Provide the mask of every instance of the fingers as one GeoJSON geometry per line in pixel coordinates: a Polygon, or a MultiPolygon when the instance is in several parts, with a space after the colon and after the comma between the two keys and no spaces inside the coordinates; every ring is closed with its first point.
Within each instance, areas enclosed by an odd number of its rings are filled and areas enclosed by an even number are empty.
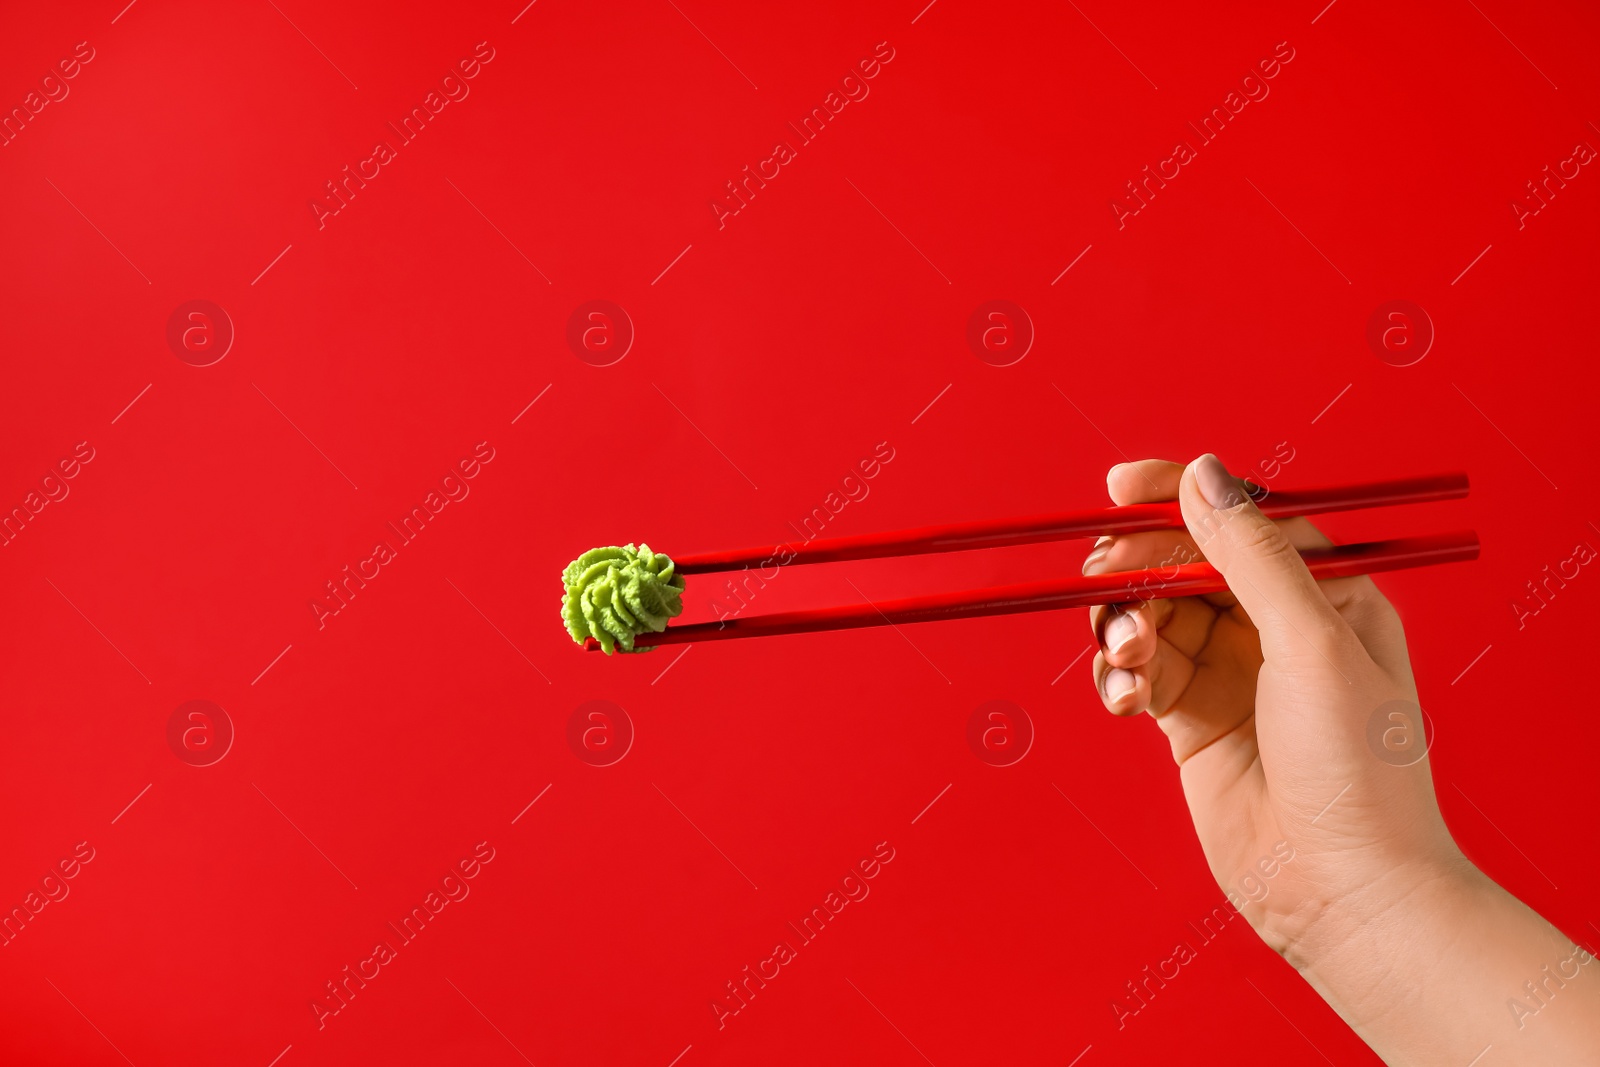
{"type": "Polygon", "coordinates": [[[1118,715],[1131,715],[1146,710],[1158,718],[1167,714],[1178,702],[1194,678],[1197,670],[1195,662],[1164,641],[1156,640],[1144,660],[1134,666],[1117,666],[1103,651],[1097,655],[1094,666],[1097,688],[1108,711],[1118,715]]]}
{"type": "Polygon", "coordinates": [[[1303,660],[1313,667],[1331,665],[1336,658],[1348,658],[1352,647],[1360,648],[1354,633],[1322,592],[1282,528],[1262,514],[1213,454],[1208,453],[1190,465],[1181,478],[1179,498],[1186,525],[1208,561],[1219,570],[1259,632],[1264,657],[1285,664],[1303,660]]]}
{"type": "Polygon", "coordinates": [[[1119,464],[1111,468],[1107,476],[1108,491],[1114,504],[1119,505],[1165,501],[1175,499],[1184,468],[1182,464],[1152,459],[1119,464]]]}
{"type": "Polygon", "coordinates": [[[1107,710],[1116,715],[1124,716],[1137,714],[1145,710],[1150,698],[1150,680],[1145,670],[1114,667],[1107,663],[1104,653],[1097,653],[1093,666],[1097,689],[1107,710]]]}
{"type": "MultiPolygon", "coordinates": [[[[1160,717],[1174,706],[1197,671],[1192,655],[1174,646],[1161,629],[1163,612],[1169,625],[1176,617],[1175,601],[1164,601],[1125,610],[1116,606],[1101,610],[1099,625],[1100,650],[1095,662],[1095,680],[1107,709],[1116,714],[1131,714],[1147,710],[1160,717]]],[[[1215,619],[1215,614],[1190,601],[1192,608],[1215,619]]],[[[1203,636],[1194,644],[1196,650],[1204,644],[1203,636]]]]}
{"type": "Polygon", "coordinates": [[[1146,604],[1097,605],[1091,608],[1091,624],[1102,651],[1110,657],[1114,666],[1135,666],[1147,660],[1155,644],[1157,631],[1171,619],[1172,602],[1153,601],[1146,604]]]}
{"type": "Polygon", "coordinates": [[[1153,599],[1137,604],[1097,605],[1091,608],[1090,619],[1094,635],[1114,666],[1131,667],[1144,662],[1152,652],[1158,639],[1170,644],[1183,654],[1192,657],[1198,655],[1209,637],[1218,613],[1204,601],[1192,598],[1153,599]],[[1118,645],[1128,623],[1119,623],[1113,632],[1113,624],[1119,615],[1125,616],[1137,629],[1136,637],[1125,646],[1118,645]]]}
{"type": "Polygon", "coordinates": [[[1367,577],[1315,582],[1298,550],[1325,547],[1332,543],[1305,517],[1272,522],[1256,506],[1264,492],[1235,480],[1209,454],[1187,467],[1157,459],[1117,465],[1107,476],[1108,492],[1117,505],[1178,499],[1186,528],[1101,538],[1083,567],[1085,574],[1167,569],[1205,559],[1220,571],[1231,591],[1217,596],[1143,600],[1131,585],[1127,603],[1095,606],[1089,613],[1098,648],[1091,671],[1106,710],[1123,717],[1148,710],[1161,726],[1180,766],[1201,753],[1220,753],[1195,762],[1237,769],[1255,758],[1256,688],[1264,663],[1291,669],[1306,683],[1317,677],[1341,690],[1377,667],[1410,687],[1409,665],[1398,616],[1367,577]]]}
{"type": "MultiPolygon", "coordinates": [[[[1256,681],[1262,664],[1259,647],[1252,641],[1228,640],[1220,649],[1212,647],[1198,660],[1180,651],[1158,634],[1152,645],[1139,640],[1123,644],[1116,653],[1099,652],[1092,664],[1096,686],[1106,709],[1117,716],[1131,716],[1147,710],[1167,736],[1175,763],[1184,767],[1192,757],[1235,735],[1254,718],[1256,681]],[[1149,653],[1141,657],[1136,650],[1147,648],[1149,653]]],[[[1213,617],[1219,627],[1250,627],[1240,612],[1213,617]]]]}
{"type": "Polygon", "coordinates": [[[1161,530],[1148,532],[1102,537],[1084,561],[1082,573],[1088,575],[1156,567],[1165,568],[1201,560],[1200,554],[1187,530],[1161,530]]]}
{"type": "MultiPolygon", "coordinates": [[[[1083,573],[1087,575],[1145,568],[1168,568],[1199,561],[1203,558],[1186,530],[1173,530],[1101,538],[1085,561],[1083,573]]],[[[1170,501],[1177,498],[1184,466],[1170,461],[1149,459],[1117,464],[1107,474],[1108,493],[1115,505],[1170,501]]],[[[1231,593],[1220,593],[1205,598],[1212,605],[1228,607],[1236,602],[1231,593]]]]}
{"type": "MultiPolygon", "coordinates": [[[[1392,677],[1409,684],[1410,668],[1403,628],[1396,612],[1370,578],[1363,576],[1319,582],[1324,597],[1345,620],[1372,659],[1392,677]]],[[[1100,538],[1082,566],[1085,575],[1152,568],[1164,570],[1204,558],[1187,528],[1100,538]]],[[[1108,490],[1114,503],[1128,504],[1175,498],[1185,467],[1165,460],[1143,460],[1115,465],[1107,475],[1108,490]]],[[[1325,548],[1333,543],[1309,520],[1303,517],[1280,520],[1278,524],[1291,545],[1298,550],[1325,548]]],[[[1214,608],[1226,609],[1239,602],[1230,591],[1200,598],[1214,608]]],[[[1191,656],[1195,650],[1177,636],[1164,632],[1163,636],[1191,656]]],[[[1160,630],[1166,626],[1164,617],[1156,623],[1160,630]]],[[[1185,610],[1179,620],[1193,617],[1185,610]]]]}
{"type": "Polygon", "coordinates": [[[1117,715],[1135,714],[1149,707],[1152,691],[1151,674],[1147,666],[1155,653],[1158,643],[1159,614],[1164,611],[1170,615],[1170,608],[1157,609],[1139,605],[1102,606],[1092,609],[1092,620],[1101,647],[1093,663],[1096,685],[1106,709],[1117,715]]]}

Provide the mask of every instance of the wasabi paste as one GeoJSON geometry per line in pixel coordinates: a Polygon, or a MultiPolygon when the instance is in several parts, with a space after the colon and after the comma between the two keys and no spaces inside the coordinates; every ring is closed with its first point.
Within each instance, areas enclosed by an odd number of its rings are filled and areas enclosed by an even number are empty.
{"type": "Polygon", "coordinates": [[[574,640],[580,644],[592,636],[609,656],[616,648],[624,652],[644,652],[652,649],[634,649],[635,635],[646,632],[664,631],[668,621],[682,613],[683,576],[675,574],[675,565],[668,556],[652,552],[646,544],[593,548],[570,563],[563,573],[562,619],[574,640]]]}

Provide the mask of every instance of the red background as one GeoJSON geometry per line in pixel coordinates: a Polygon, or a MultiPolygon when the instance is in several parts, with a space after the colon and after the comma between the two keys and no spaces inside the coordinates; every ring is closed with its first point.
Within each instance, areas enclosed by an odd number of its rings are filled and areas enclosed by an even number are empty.
{"type": "MultiPolygon", "coordinates": [[[[617,1063],[935,1063],[1376,1062],[1358,1039],[1240,922],[1203,947],[1190,928],[1218,904],[1158,728],[1105,715],[1091,685],[1083,612],[750,641],[613,659],[577,652],[557,622],[558,570],[588,546],[639,539],[670,553],[779,541],[883,441],[895,457],[829,527],[841,534],[1100,503],[1112,462],[1214,450],[1239,473],[1288,445],[1283,487],[1466,468],[1470,501],[1327,520],[1346,540],[1473,525],[1485,541],[1481,562],[1382,579],[1406,619],[1445,817],[1474,860],[1576,938],[1598,937],[1588,755],[1600,734],[1580,689],[1600,580],[1585,570],[1519,630],[1512,600],[1596,530],[1591,333],[1600,179],[1586,168],[1520,230],[1509,203],[1582,140],[1595,146],[1597,13],[1579,4],[1036,5],[1016,3],[765,5],[694,2],[343,5],[117,1],[8,7],[0,18],[0,102],[9,112],[85,39],[95,56],[0,154],[7,415],[0,423],[0,504],[10,513],[81,440],[95,456],[0,554],[7,731],[0,766],[0,905],[16,907],[81,840],[96,856],[0,955],[0,1060],[20,1064],[617,1063]],[[469,489],[321,630],[309,604],[483,440],[495,451],[469,489]],[[319,1031],[310,1003],[483,840],[496,851],[470,888],[319,1031]],[[896,851],[870,888],[721,1030],[709,1005],[882,841],[896,851]],[[469,88],[321,229],[309,204],[483,40],[495,51],[469,88]],[[1108,203],[1285,40],[1295,58],[1122,230],[1108,203]],[[854,102],[720,230],[709,204],[883,41],[895,52],[854,102]],[[621,363],[589,366],[565,342],[568,315],[591,298],[623,306],[638,336],[621,363]],[[968,717],[994,698],[1025,707],[1037,738],[1015,766],[987,766],[966,745],[968,717]],[[1420,363],[1390,366],[1364,340],[1374,308],[1400,298],[1426,309],[1438,338],[1420,363]],[[220,363],[189,366],[164,339],[174,308],[200,298],[225,308],[238,336],[220,363]],[[968,316],[995,298],[1024,307],[1037,338],[1020,363],[989,366],[965,342],[968,316]],[[620,763],[588,766],[566,741],[572,710],[596,698],[624,707],[637,735],[620,763]],[[192,767],[166,741],[174,708],[196,698],[222,706],[237,734],[220,763],[192,767]],[[1120,1030],[1111,1001],[1182,939],[1199,957],[1120,1030]]],[[[784,572],[751,611],[889,597],[1077,570],[1082,544],[784,572]]],[[[688,619],[710,618],[715,579],[690,579],[688,619]]]]}

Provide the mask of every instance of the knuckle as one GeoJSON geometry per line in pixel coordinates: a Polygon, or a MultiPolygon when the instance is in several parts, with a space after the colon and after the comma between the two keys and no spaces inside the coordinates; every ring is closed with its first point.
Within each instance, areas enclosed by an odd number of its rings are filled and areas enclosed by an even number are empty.
{"type": "Polygon", "coordinates": [[[1275,561],[1291,556],[1298,556],[1293,547],[1280,529],[1271,520],[1259,519],[1252,516],[1250,521],[1236,521],[1230,527],[1230,539],[1235,550],[1246,553],[1252,557],[1275,561]]]}
{"type": "Polygon", "coordinates": [[[1405,642],[1406,638],[1404,623],[1397,609],[1381,594],[1374,593],[1371,597],[1360,602],[1356,607],[1357,615],[1350,624],[1360,632],[1374,634],[1379,640],[1405,642]]]}
{"type": "Polygon", "coordinates": [[[1331,667],[1343,675],[1356,668],[1363,657],[1356,655],[1361,645],[1346,622],[1336,614],[1291,624],[1285,618],[1275,625],[1277,652],[1285,661],[1323,670],[1331,667]]]}

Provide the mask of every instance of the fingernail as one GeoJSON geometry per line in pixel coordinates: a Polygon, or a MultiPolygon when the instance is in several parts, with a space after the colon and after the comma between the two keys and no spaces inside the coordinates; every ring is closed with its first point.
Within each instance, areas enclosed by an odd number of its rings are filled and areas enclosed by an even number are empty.
{"type": "Polygon", "coordinates": [[[1082,566],[1081,572],[1085,577],[1098,573],[1110,553],[1112,538],[1103,536],[1096,544],[1093,550],[1086,558],[1082,566]]]}
{"type": "Polygon", "coordinates": [[[1119,470],[1128,465],[1127,463],[1118,463],[1108,470],[1106,481],[1109,483],[1119,470]]]}
{"type": "Polygon", "coordinates": [[[1134,689],[1136,685],[1135,675],[1129,670],[1118,668],[1114,668],[1106,673],[1104,680],[1104,691],[1107,699],[1114,702],[1134,689]]]}
{"type": "Polygon", "coordinates": [[[1137,624],[1134,615],[1123,613],[1116,615],[1108,621],[1104,629],[1104,642],[1108,653],[1116,653],[1137,634],[1137,624]]]}
{"type": "Polygon", "coordinates": [[[1197,484],[1203,496],[1212,507],[1221,510],[1235,507],[1244,502],[1246,498],[1235,481],[1214,454],[1207,453],[1197,459],[1193,465],[1197,484]]]}

